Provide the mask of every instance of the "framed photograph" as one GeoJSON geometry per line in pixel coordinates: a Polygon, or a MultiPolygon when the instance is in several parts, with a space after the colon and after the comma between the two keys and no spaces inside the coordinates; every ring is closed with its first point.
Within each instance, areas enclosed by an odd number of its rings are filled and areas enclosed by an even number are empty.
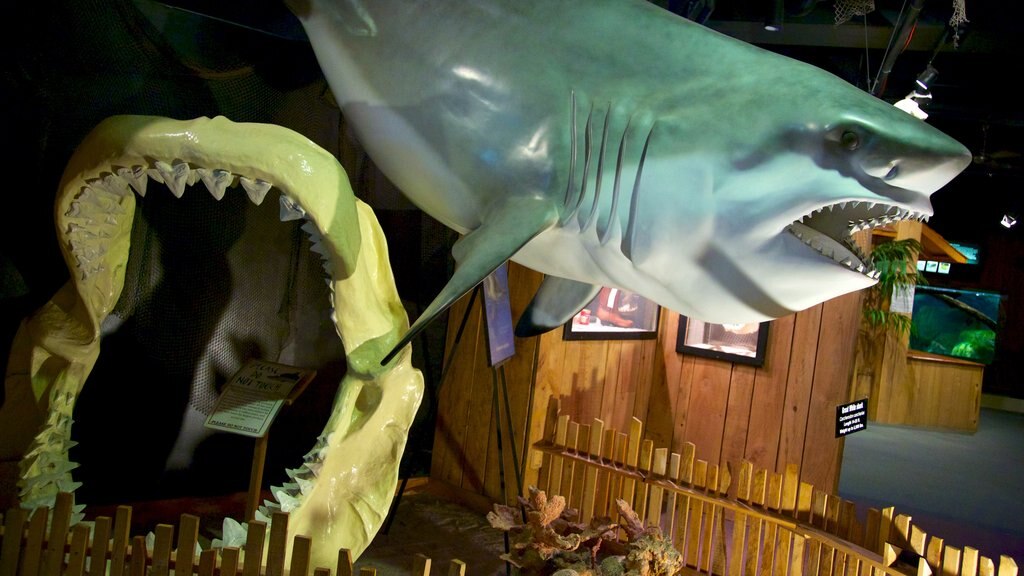
{"type": "Polygon", "coordinates": [[[737,363],[758,366],[762,366],[764,362],[768,333],[769,322],[742,324],[715,324],[680,316],[676,348],[679,353],[712,358],[737,363]]]}
{"type": "Polygon", "coordinates": [[[616,288],[603,287],[593,300],[564,327],[563,339],[568,340],[644,339],[653,339],[657,337],[660,309],[658,305],[637,294],[616,288]]]}

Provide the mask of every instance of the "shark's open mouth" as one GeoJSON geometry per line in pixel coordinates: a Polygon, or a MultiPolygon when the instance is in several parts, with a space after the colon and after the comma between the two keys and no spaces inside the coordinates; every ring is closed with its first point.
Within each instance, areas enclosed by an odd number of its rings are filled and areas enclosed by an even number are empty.
{"type": "Polygon", "coordinates": [[[930,215],[891,205],[867,201],[849,201],[823,206],[789,225],[786,230],[812,249],[846,268],[874,279],[878,278],[880,272],[869,265],[868,258],[852,238],[854,233],[907,220],[926,221],[930,215]]]}
{"type": "Polygon", "coordinates": [[[383,367],[379,361],[409,325],[394,285],[383,235],[370,208],[354,198],[343,170],[333,156],[296,133],[277,126],[233,123],[222,118],[183,122],[151,117],[123,116],[105,120],[83,142],[67,165],[57,200],[57,233],[73,280],[49,303],[25,322],[12,348],[7,387],[25,390],[19,398],[32,398],[43,424],[22,458],[19,499],[26,508],[51,503],[57,492],[75,490],[68,453],[74,404],[100,353],[100,326],[116,304],[123,286],[136,198],[146,196],[149,179],[164,184],[179,199],[190,186],[201,184],[218,200],[239,186],[254,204],[261,205],[272,187],[281,191],[281,220],[305,220],[301,228],[310,236],[313,251],[321,257],[331,289],[332,320],[344,344],[348,368],[325,428],[299,468],[287,472],[294,482],[272,489],[277,502],[268,502],[257,519],[264,520],[277,508],[291,513],[288,539],[299,533],[313,538],[315,565],[331,565],[341,546],[361,554],[382,523],[394,494],[399,461],[423,391],[422,378],[405,353],[383,367]]]}

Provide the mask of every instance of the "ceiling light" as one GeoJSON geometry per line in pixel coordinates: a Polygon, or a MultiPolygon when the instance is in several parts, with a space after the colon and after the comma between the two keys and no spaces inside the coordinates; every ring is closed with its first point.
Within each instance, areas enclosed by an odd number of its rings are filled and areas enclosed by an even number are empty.
{"type": "Polygon", "coordinates": [[[938,74],[937,70],[929,63],[924,71],[919,74],[916,80],[916,84],[924,91],[928,91],[930,86],[934,81],[938,74]]]}
{"type": "Polygon", "coordinates": [[[766,16],[764,24],[764,30],[772,32],[780,32],[783,26],[785,0],[773,0],[771,10],[766,16]]]}
{"type": "Polygon", "coordinates": [[[1012,228],[1017,222],[1016,218],[1009,214],[1004,214],[1000,222],[1002,226],[1008,229],[1012,228]]]}

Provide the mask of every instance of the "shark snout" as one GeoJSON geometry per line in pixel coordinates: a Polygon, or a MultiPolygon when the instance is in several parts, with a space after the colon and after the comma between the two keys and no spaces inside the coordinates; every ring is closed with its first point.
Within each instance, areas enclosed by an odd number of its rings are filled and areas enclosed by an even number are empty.
{"type": "Polygon", "coordinates": [[[887,185],[924,194],[931,194],[946,185],[971,163],[972,155],[968,149],[954,140],[950,139],[942,149],[909,150],[902,154],[885,156],[867,156],[861,160],[861,168],[866,176],[884,181],[887,185]]]}

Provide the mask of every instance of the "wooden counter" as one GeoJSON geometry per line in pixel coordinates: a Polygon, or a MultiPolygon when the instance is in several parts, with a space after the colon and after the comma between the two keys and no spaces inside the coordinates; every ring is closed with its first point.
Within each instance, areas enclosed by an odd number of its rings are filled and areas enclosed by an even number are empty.
{"type": "Polygon", "coordinates": [[[977,431],[984,365],[965,360],[910,350],[907,354],[904,377],[882,383],[879,400],[874,420],[880,423],[958,430],[972,432],[977,431]]]}

